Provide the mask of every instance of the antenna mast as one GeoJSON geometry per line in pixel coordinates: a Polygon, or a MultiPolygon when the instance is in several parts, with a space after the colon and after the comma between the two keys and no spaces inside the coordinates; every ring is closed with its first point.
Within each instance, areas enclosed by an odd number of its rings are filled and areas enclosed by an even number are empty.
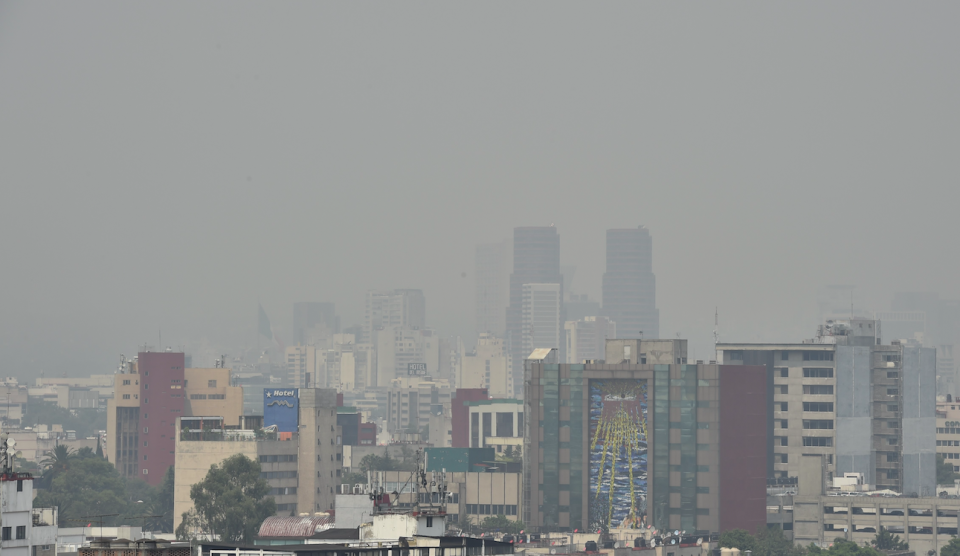
{"type": "Polygon", "coordinates": [[[715,325],[713,334],[714,336],[714,342],[716,346],[719,342],[718,317],[718,309],[719,308],[715,307],[715,325]]]}

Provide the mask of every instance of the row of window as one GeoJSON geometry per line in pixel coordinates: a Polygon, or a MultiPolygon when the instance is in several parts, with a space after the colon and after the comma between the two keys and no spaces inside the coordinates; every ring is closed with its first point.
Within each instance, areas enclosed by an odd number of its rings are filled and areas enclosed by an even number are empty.
{"type": "Polygon", "coordinates": [[[297,478],[297,471],[277,471],[273,472],[261,472],[260,477],[264,479],[276,479],[293,478],[297,478]]]}
{"type": "MultiPolygon", "coordinates": [[[[16,539],[19,540],[26,539],[26,526],[16,526],[16,539]]],[[[12,527],[2,527],[2,540],[6,541],[11,540],[12,527]]]]}
{"type": "Polygon", "coordinates": [[[260,463],[268,463],[291,462],[297,462],[298,458],[297,454],[289,454],[287,455],[261,455],[259,458],[260,463]]]}
{"type": "Polygon", "coordinates": [[[272,496],[283,495],[293,495],[297,494],[297,487],[281,487],[277,488],[272,488],[268,491],[268,495],[274,495],[272,496]]]}
{"type": "Polygon", "coordinates": [[[937,429],[937,433],[940,434],[960,434],[960,428],[956,428],[948,427],[944,428],[942,427],[938,427],[937,429]]]}
{"type": "Polygon", "coordinates": [[[193,400],[218,399],[220,400],[225,399],[225,394],[191,394],[189,399],[193,400]]]}
{"type": "Polygon", "coordinates": [[[808,412],[833,412],[834,403],[830,402],[803,402],[803,411],[808,412]]]}
{"type": "Polygon", "coordinates": [[[960,441],[956,440],[937,440],[936,443],[937,446],[960,446],[960,441]]]}
{"type": "Polygon", "coordinates": [[[834,378],[834,369],[830,368],[803,368],[803,374],[804,378],[834,378]]]}
{"type": "Polygon", "coordinates": [[[833,438],[829,437],[803,437],[803,446],[808,446],[829,447],[833,446],[833,438]]]}
{"type": "Polygon", "coordinates": [[[833,420],[803,420],[803,429],[834,429],[834,424],[833,420]]]}
{"type": "Polygon", "coordinates": [[[943,453],[942,455],[947,459],[960,459],[960,454],[956,453],[943,453]]]}
{"type": "Polygon", "coordinates": [[[483,515],[498,515],[513,516],[517,515],[517,505],[466,504],[466,509],[468,514],[483,515]]]}

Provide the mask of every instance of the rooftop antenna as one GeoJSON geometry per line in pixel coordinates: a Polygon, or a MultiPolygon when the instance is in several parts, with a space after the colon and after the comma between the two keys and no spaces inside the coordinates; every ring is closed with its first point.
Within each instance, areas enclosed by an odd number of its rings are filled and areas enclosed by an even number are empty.
{"type": "Polygon", "coordinates": [[[719,343],[718,319],[718,309],[719,308],[715,307],[715,322],[714,333],[713,331],[715,345],[719,343]]]}

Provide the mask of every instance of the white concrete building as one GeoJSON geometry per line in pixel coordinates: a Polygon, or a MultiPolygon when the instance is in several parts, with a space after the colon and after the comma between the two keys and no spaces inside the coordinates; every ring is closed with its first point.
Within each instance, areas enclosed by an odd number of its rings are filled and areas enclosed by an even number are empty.
{"type": "Polygon", "coordinates": [[[52,556],[56,555],[57,531],[57,508],[33,508],[33,478],[29,474],[7,471],[0,473],[0,552],[5,556],[52,556]]]}
{"type": "Polygon", "coordinates": [[[439,355],[440,338],[431,330],[421,329],[408,326],[387,326],[375,332],[376,360],[377,365],[376,382],[370,382],[368,386],[389,387],[394,379],[411,376],[428,376],[439,377],[440,360],[439,355]]]}

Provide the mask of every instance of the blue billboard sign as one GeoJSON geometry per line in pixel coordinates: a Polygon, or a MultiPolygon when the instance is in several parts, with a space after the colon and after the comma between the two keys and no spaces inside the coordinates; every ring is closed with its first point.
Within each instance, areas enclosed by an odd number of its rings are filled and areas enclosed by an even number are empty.
{"type": "Polygon", "coordinates": [[[264,388],[264,427],[276,425],[279,432],[298,432],[298,421],[299,389],[292,389],[264,388]]]}

